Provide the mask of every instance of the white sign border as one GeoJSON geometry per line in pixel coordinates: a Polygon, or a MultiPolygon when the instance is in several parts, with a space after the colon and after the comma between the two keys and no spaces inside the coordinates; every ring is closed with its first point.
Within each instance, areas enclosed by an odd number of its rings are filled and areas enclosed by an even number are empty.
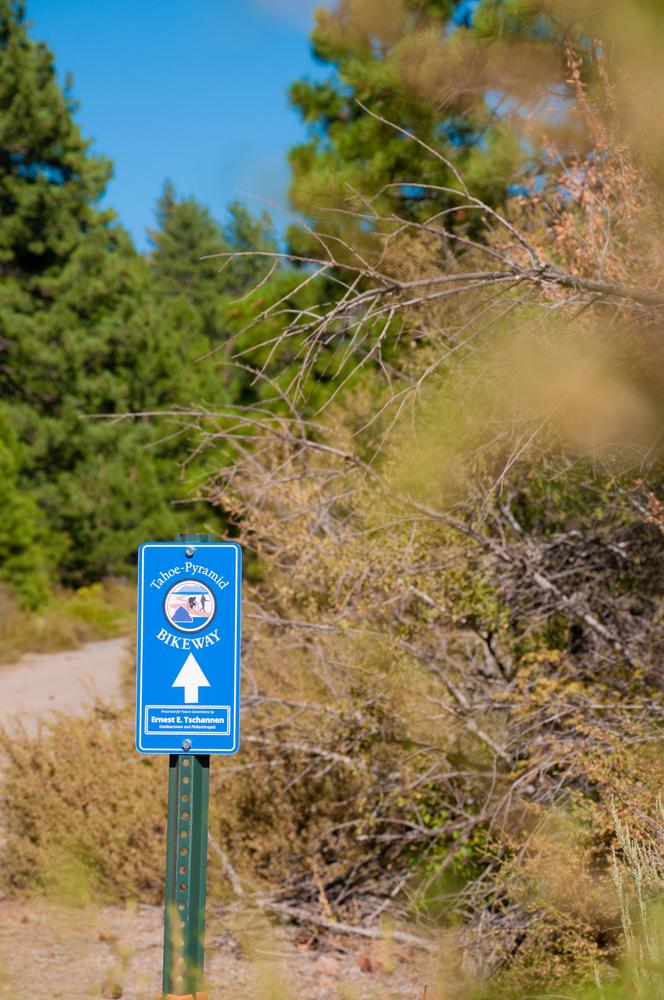
{"type": "MultiPolygon", "coordinates": [[[[186,753],[206,755],[230,755],[238,752],[240,743],[239,690],[239,663],[241,628],[241,614],[240,593],[241,583],[239,562],[241,549],[238,543],[224,542],[150,542],[142,544],[140,548],[137,620],[137,676],[136,747],[139,752],[147,754],[160,755],[171,753],[181,754],[186,753]],[[150,735],[143,732],[143,727],[139,719],[139,706],[143,708],[143,649],[144,615],[145,553],[148,549],[159,548],[169,548],[183,551],[190,547],[199,548],[230,548],[234,551],[235,569],[233,660],[234,690],[232,711],[235,724],[235,739],[231,748],[221,750],[197,749],[193,746],[188,750],[183,750],[181,738],[177,746],[172,747],[146,748],[140,743],[140,735],[150,735]]],[[[202,733],[184,735],[184,738],[194,738],[206,735],[202,733]]]]}

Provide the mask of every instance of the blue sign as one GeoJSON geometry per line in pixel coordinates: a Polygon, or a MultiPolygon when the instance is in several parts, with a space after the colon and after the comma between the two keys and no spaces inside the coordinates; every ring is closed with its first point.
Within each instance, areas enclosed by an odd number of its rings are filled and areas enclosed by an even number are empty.
{"type": "Polygon", "coordinates": [[[142,753],[232,754],[239,750],[241,548],[235,542],[206,543],[145,543],[139,551],[136,747],[142,753]]]}

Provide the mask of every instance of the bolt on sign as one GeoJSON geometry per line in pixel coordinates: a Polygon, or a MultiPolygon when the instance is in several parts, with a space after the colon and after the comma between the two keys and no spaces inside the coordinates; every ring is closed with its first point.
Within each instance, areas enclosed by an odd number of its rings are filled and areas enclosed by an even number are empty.
{"type": "Polygon", "coordinates": [[[136,747],[142,753],[234,754],[239,748],[239,701],[241,548],[234,542],[207,542],[193,546],[182,543],[144,543],[139,550],[136,747]]]}

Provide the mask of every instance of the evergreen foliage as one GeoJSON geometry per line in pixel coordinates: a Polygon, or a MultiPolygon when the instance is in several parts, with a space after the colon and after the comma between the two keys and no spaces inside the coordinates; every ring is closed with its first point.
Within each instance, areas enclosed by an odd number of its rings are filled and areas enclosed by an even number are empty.
{"type": "Polygon", "coordinates": [[[255,219],[239,201],[228,205],[228,220],[224,226],[216,222],[205,207],[192,198],[179,199],[172,184],[167,182],[157,205],[158,228],[150,233],[153,248],[150,258],[150,267],[160,294],[185,297],[203,316],[206,334],[212,342],[225,335],[227,310],[224,296],[237,296],[260,279],[266,268],[256,257],[248,257],[226,266],[218,254],[251,250],[277,250],[276,242],[271,230],[271,221],[266,212],[255,219]]]}
{"type": "MultiPolygon", "coordinates": [[[[74,120],[75,102],[58,86],[50,50],[30,38],[23,4],[0,0],[0,256],[4,292],[0,304],[0,378],[6,406],[1,432],[10,468],[5,489],[12,491],[11,509],[26,518],[20,550],[25,553],[18,588],[24,599],[35,602],[43,592],[45,564],[52,566],[51,580],[77,585],[125,571],[138,544],[144,537],[167,538],[180,526],[199,527],[203,509],[175,508],[174,501],[187,497],[199,471],[194,465],[184,479],[179,470],[195,442],[163,421],[94,419],[95,415],[116,416],[164,410],[173,414],[202,400],[215,404],[225,401],[232,390],[214,365],[196,363],[224,339],[223,292],[237,292],[258,271],[255,263],[228,273],[223,282],[214,281],[219,262],[194,263],[202,255],[269,238],[267,220],[254,221],[237,205],[225,232],[192,200],[179,201],[168,186],[159,204],[154,259],[149,262],[136,253],[128,236],[111,212],[98,206],[111,171],[110,162],[91,153],[74,120]],[[35,557],[37,537],[44,558],[35,557]]],[[[14,576],[19,570],[7,559],[4,573],[14,576]]]]}
{"type": "MultiPolygon", "coordinates": [[[[487,100],[474,28],[468,16],[468,4],[450,0],[341,0],[332,9],[320,8],[312,38],[314,55],[333,71],[325,82],[297,81],[290,90],[291,101],[310,128],[309,140],[291,150],[292,181],[291,195],[294,206],[310,217],[319,218],[323,210],[348,207],[349,197],[356,192],[372,197],[383,191],[376,204],[385,206],[386,198],[403,215],[420,218],[451,205],[447,195],[434,187],[459,187],[453,171],[444,161],[422,155],[422,148],[408,138],[408,132],[440,149],[472,184],[475,193],[491,203],[502,202],[524,153],[487,100]],[[377,119],[379,115],[398,129],[377,119]]],[[[349,218],[324,214],[327,232],[349,228],[349,218]]],[[[290,237],[296,246],[307,245],[307,240],[293,230],[290,237]]]]}
{"type": "Polygon", "coordinates": [[[21,486],[18,475],[21,454],[6,408],[0,409],[0,507],[2,514],[0,521],[0,571],[4,580],[11,585],[18,597],[26,604],[37,604],[47,596],[49,561],[54,558],[53,539],[48,538],[34,497],[21,486]]]}

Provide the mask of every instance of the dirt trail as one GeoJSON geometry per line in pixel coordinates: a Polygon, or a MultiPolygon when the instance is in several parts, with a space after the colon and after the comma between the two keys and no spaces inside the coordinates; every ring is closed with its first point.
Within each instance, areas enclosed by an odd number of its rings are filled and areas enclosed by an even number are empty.
{"type": "Polygon", "coordinates": [[[127,651],[127,641],[124,637],[90,643],[76,650],[43,654],[29,654],[15,664],[0,667],[0,701],[4,719],[19,718],[30,732],[35,732],[40,717],[54,710],[62,710],[78,713],[98,695],[108,699],[119,698],[122,663],[127,651]]]}
{"type": "MultiPolygon", "coordinates": [[[[125,1000],[155,1000],[160,984],[162,936],[162,910],[156,907],[66,908],[41,899],[6,900],[0,902],[0,1000],[16,1000],[18,996],[39,1000],[61,997],[67,1000],[88,1000],[92,997],[121,997],[125,1000]]],[[[264,932],[246,925],[233,933],[210,913],[207,931],[206,965],[210,1000],[356,1000],[418,1000],[423,982],[432,981],[432,963],[385,942],[366,943],[328,938],[320,950],[298,942],[299,935],[289,928],[265,928],[264,932]]]]}

